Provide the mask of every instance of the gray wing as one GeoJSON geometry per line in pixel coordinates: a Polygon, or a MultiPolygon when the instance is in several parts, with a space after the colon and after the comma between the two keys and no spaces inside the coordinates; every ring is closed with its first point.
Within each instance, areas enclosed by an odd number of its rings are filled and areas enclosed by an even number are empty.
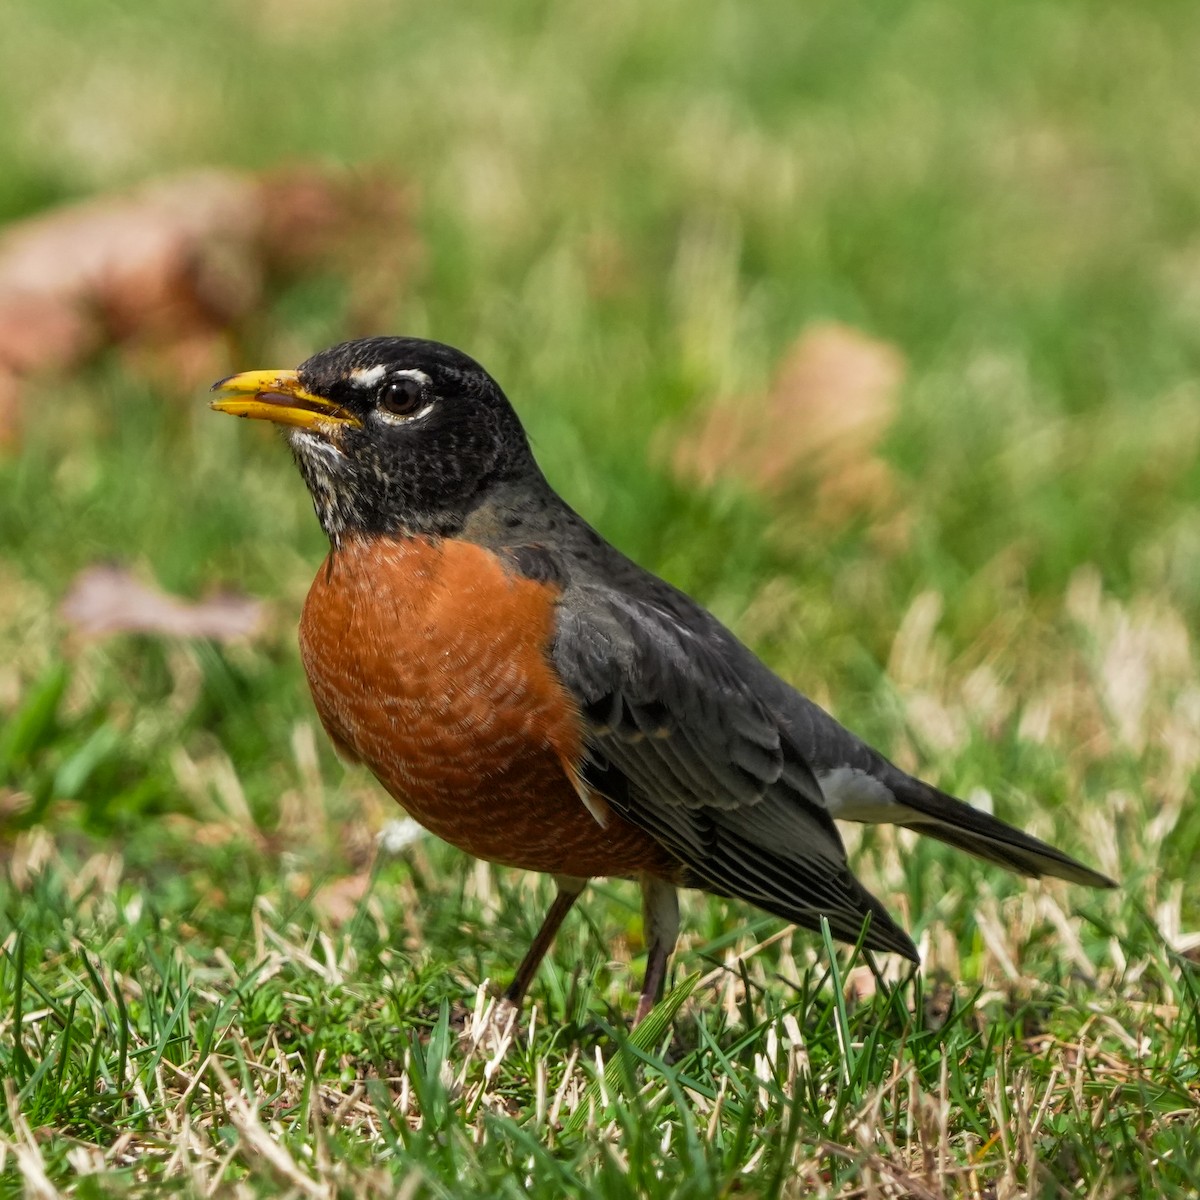
{"type": "Polygon", "coordinates": [[[589,780],[628,819],[650,831],[682,861],[697,887],[741,897],[805,926],[817,926],[823,914],[840,937],[857,938],[865,912],[873,914],[869,944],[916,956],[911,942],[851,874],[833,819],[900,824],[1021,874],[1057,877],[1090,887],[1114,887],[1113,881],[1059,850],[905,773],[773,672],[696,601],[621,556],[572,512],[568,521],[573,552],[570,565],[543,545],[505,548],[516,568],[562,587],[554,657],[561,675],[580,703],[589,727],[589,780]]]}
{"type": "Polygon", "coordinates": [[[868,913],[872,917],[864,945],[918,959],[912,942],[850,872],[841,840],[811,767],[791,736],[731,664],[722,636],[732,639],[714,619],[690,620],[694,613],[676,611],[685,598],[666,587],[640,595],[599,584],[571,583],[560,600],[553,654],[556,668],[584,714],[589,756],[584,778],[626,819],[647,831],[681,861],[685,882],[719,894],[738,897],[808,928],[819,928],[823,916],[839,939],[856,941],[868,913]]]}

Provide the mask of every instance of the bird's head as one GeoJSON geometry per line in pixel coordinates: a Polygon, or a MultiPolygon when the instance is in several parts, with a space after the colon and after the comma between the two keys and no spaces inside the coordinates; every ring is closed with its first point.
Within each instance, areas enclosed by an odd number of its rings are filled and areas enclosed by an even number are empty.
{"type": "Polygon", "coordinates": [[[342,343],[312,356],[296,370],[249,371],[215,383],[213,409],[238,416],[271,421],[285,428],[297,464],[312,495],[318,518],[334,545],[352,534],[452,534],[495,485],[538,476],[521,423],[500,388],[481,366],[465,354],[440,343],[409,337],[377,337],[342,343]]]}

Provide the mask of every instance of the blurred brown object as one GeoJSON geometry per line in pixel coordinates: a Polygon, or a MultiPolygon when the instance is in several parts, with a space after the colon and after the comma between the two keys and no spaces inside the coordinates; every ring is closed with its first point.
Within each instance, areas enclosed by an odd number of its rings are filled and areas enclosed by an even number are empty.
{"type": "Polygon", "coordinates": [[[886,464],[876,456],[876,449],[893,416],[897,395],[905,374],[904,358],[895,347],[837,322],[813,324],[798,337],[785,356],[766,395],[723,401],[713,406],[694,429],[680,436],[672,457],[676,471],[707,486],[724,477],[734,477],[756,490],[776,494],[805,479],[816,484],[818,507],[831,517],[881,506],[892,494],[891,474],[886,464]]]}
{"type": "Polygon", "coordinates": [[[265,607],[261,601],[233,593],[217,593],[199,601],[187,601],[139,580],[122,566],[98,565],[83,569],[74,579],[61,605],[61,616],[76,632],[89,637],[101,637],[126,632],[227,641],[251,637],[264,627],[265,607]]]}
{"type": "Polygon", "coordinates": [[[312,895],[312,904],[317,913],[329,924],[335,927],[343,926],[356,915],[362,902],[370,890],[371,877],[369,873],[361,873],[337,878],[319,887],[312,895]]]}
{"type": "Polygon", "coordinates": [[[0,446],[17,439],[21,382],[34,374],[67,371],[107,344],[121,344],[140,361],[161,361],[184,387],[208,380],[222,356],[221,340],[257,307],[271,281],[315,269],[336,270],[350,276],[355,313],[393,298],[408,272],[415,246],[407,191],[392,181],[300,166],[261,175],[215,169],[189,172],[118,194],[71,203],[0,229],[0,446]]]}

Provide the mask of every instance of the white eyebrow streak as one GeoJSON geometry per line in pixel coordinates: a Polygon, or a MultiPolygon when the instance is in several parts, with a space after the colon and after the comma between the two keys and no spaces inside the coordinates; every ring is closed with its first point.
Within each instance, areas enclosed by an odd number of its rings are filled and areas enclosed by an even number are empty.
{"type": "Polygon", "coordinates": [[[349,376],[351,383],[358,387],[368,388],[380,381],[388,370],[385,365],[381,364],[367,368],[357,368],[351,371],[349,376]]]}
{"type": "Polygon", "coordinates": [[[357,368],[351,371],[349,377],[350,382],[356,387],[369,388],[380,382],[385,376],[402,377],[415,379],[424,385],[429,385],[431,381],[429,376],[424,371],[415,368],[398,370],[389,372],[387,365],[379,364],[371,367],[357,368]]]}

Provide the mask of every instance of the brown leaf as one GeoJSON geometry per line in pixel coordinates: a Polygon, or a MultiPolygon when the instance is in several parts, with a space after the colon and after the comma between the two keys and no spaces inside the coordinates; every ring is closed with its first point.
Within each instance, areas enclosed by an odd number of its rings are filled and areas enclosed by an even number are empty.
{"type": "Polygon", "coordinates": [[[904,360],[896,348],[836,322],[809,326],[788,351],[767,394],[714,405],[695,432],[680,439],[673,458],[676,470],[707,485],[729,475],[765,492],[777,492],[801,478],[815,482],[822,502],[835,509],[869,506],[891,491],[890,471],[874,452],[894,413],[896,397],[904,376],[904,360]]]}
{"type": "Polygon", "coordinates": [[[876,993],[877,989],[876,973],[869,966],[860,966],[853,969],[844,981],[844,993],[846,1001],[853,1006],[869,1001],[876,993]]]}
{"type": "Polygon", "coordinates": [[[153,183],[126,194],[99,197],[67,205],[8,227],[0,236],[0,300],[7,311],[13,303],[67,306],[78,315],[97,310],[105,316],[113,336],[122,337],[149,325],[164,329],[191,328],[196,321],[223,321],[254,306],[259,296],[258,272],[242,251],[258,237],[263,221],[257,183],[252,176],[226,171],[197,171],[153,183]]]}
{"type": "Polygon", "coordinates": [[[69,302],[52,296],[11,293],[7,298],[0,290],[0,364],[15,373],[28,374],[36,371],[69,367],[96,348],[100,339],[100,332],[95,321],[69,302]]]}
{"type": "Polygon", "coordinates": [[[350,280],[350,325],[374,328],[394,304],[417,252],[409,191],[387,177],[334,172],[302,165],[260,175],[224,170],[190,171],[123,192],[68,204],[0,229],[0,447],[16,442],[22,379],[32,373],[70,370],[107,343],[120,343],[134,368],[165,379],[176,391],[225,372],[225,336],[258,307],[269,281],[318,269],[334,272],[350,280]]]}
{"type": "Polygon", "coordinates": [[[313,896],[313,906],[317,913],[332,925],[343,925],[355,915],[362,900],[368,891],[371,877],[368,872],[336,879],[320,887],[313,896]]]}
{"type": "Polygon", "coordinates": [[[61,605],[61,615],[76,631],[86,636],[101,637],[124,632],[146,633],[179,638],[203,638],[225,641],[251,637],[262,630],[266,609],[261,601],[231,593],[217,593],[201,601],[189,602],[141,582],[123,567],[97,565],[87,568],[77,575],[61,605]]]}
{"type": "Polygon", "coordinates": [[[0,366],[0,451],[18,444],[20,432],[21,402],[21,382],[17,374],[4,366],[0,366]]]}
{"type": "Polygon", "coordinates": [[[336,174],[302,165],[284,168],[264,176],[261,182],[264,219],[262,246],[268,274],[286,276],[321,268],[347,279],[350,286],[349,323],[350,331],[377,332],[381,316],[393,308],[407,278],[412,274],[420,249],[412,216],[413,200],[410,190],[388,176],[375,173],[336,174]]]}
{"type": "Polygon", "coordinates": [[[127,344],[122,350],[122,361],[134,376],[145,380],[166,394],[182,391],[203,391],[212,380],[228,373],[229,342],[218,333],[201,331],[190,335],[182,335],[169,342],[156,344],[137,342],[127,344]]]}

